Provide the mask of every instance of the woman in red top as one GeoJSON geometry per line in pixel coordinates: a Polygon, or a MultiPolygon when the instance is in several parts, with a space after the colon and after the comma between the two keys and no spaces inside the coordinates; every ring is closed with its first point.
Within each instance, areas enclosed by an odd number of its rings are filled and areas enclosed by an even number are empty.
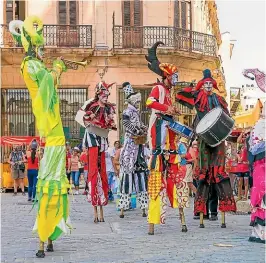
{"type": "Polygon", "coordinates": [[[243,147],[242,145],[240,152],[237,155],[237,162],[238,160],[237,168],[237,172],[236,174],[238,178],[238,196],[237,201],[242,200],[244,201],[247,200],[249,184],[249,176],[250,176],[249,172],[249,168],[248,155],[247,148],[245,140],[246,135],[247,131],[243,131],[245,132],[242,132],[237,141],[239,143],[243,143],[243,147]],[[243,182],[245,186],[244,196],[242,199],[242,190],[243,182]]]}
{"type": "Polygon", "coordinates": [[[32,146],[31,149],[32,150],[27,151],[26,155],[27,157],[28,167],[27,171],[28,183],[28,201],[33,201],[34,203],[36,192],[36,187],[38,174],[39,164],[39,159],[37,156],[36,152],[36,148],[32,146]]]}

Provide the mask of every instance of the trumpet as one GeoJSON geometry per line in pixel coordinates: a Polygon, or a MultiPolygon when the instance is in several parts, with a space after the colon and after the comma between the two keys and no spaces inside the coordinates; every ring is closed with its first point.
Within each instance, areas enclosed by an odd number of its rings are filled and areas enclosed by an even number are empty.
{"type": "Polygon", "coordinates": [[[86,58],[81,61],[80,62],[74,61],[63,59],[62,60],[68,69],[70,69],[77,70],[79,66],[81,66],[86,67],[90,61],[88,63],[88,61],[86,58]]]}

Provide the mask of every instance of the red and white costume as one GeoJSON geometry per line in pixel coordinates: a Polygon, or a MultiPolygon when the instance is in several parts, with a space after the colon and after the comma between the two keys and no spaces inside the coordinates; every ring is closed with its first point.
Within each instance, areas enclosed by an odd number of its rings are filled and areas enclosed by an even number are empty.
{"type": "MultiPolygon", "coordinates": [[[[107,138],[98,135],[90,132],[87,127],[84,137],[83,141],[83,145],[88,148],[88,189],[89,187],[88,196],[88,201],[92,203],[93,206],[105,206],[108,202],[108,190],[109,190],[106,170],[105,151],[107,150],[108,146],[107,138]]],[[[114,105],[108,102],[103,105],[99,100],[100,96],[104,95],[108,96],[109,94],[108,88],[113,84],[109,85],[101,81],[96,87],[96,94],[95,98],[86,102],[78,113],[76,119],[76,120],[85,127],[89,125],[93,125],[102,129],[115,129],[115,125],[113,117],[115,110],[114,105]]]]}

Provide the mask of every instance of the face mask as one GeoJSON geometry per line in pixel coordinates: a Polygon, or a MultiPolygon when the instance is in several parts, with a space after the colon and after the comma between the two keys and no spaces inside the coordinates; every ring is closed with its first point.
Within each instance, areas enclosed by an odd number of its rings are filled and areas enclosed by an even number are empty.
{"type": "Polygon", "coordinates": [[[138,93],[133,95],[132,95],[128,98],[128,102],[132,105],[137,109],[140,107],[141,97],[140,93],[138,93]]]}
{"type": "Polygon", "coordinates": [[[105,104],[107,103],[108,98],[109,97],[105,94],[99,96],[99,101],[105,104]]]}
{"type": "Polygon", "coordinates": [[[44,47],[42,46],[38,47],[36,49],[36,54],[38,59],[42,60],[44,56],[44,47]]]}
{"type": "Polygon", "coordinates": [[[207,92],[211,92],[213,88],[213,83],[210,81],[206,81],[204,84],[204,88],[207,92]]]}
{"type": "Polygon", "coordinates": [[[172,86],[176,86],[178,82],[178,73],[174,73],[171,77],[171,84],[172,86]]]}

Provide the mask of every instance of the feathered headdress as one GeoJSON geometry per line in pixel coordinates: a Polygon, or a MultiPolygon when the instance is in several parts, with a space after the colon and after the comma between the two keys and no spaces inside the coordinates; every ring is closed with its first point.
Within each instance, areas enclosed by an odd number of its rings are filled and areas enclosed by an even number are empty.
{"type": "Polygon", "coordinates": [[[212,78],[211,71],[209,69],[205,69],[203,72],[203,79],[198,82],[196,86],[195,90],[197,90],[201,89],[206,81],[211,81],[213,85],[213,89],[214,88],[220,92],[217,86],[217,82],[212,78]]]}
{"type": "Polygon", "coordinates": [[[177,68],[175,65],[168,63],[160,63],[160,62],[157,57],[156,51],[158,46],[160,45],[164,45],[164,43],[160,41],[158,41],[149,49],[148,50],[148,55],[149,56],[145,55],[146,60],[150,63],[148,63],[148,68],[155,73],[164,78],[169,75],[171,75],[177,72],[177,68]]]}

